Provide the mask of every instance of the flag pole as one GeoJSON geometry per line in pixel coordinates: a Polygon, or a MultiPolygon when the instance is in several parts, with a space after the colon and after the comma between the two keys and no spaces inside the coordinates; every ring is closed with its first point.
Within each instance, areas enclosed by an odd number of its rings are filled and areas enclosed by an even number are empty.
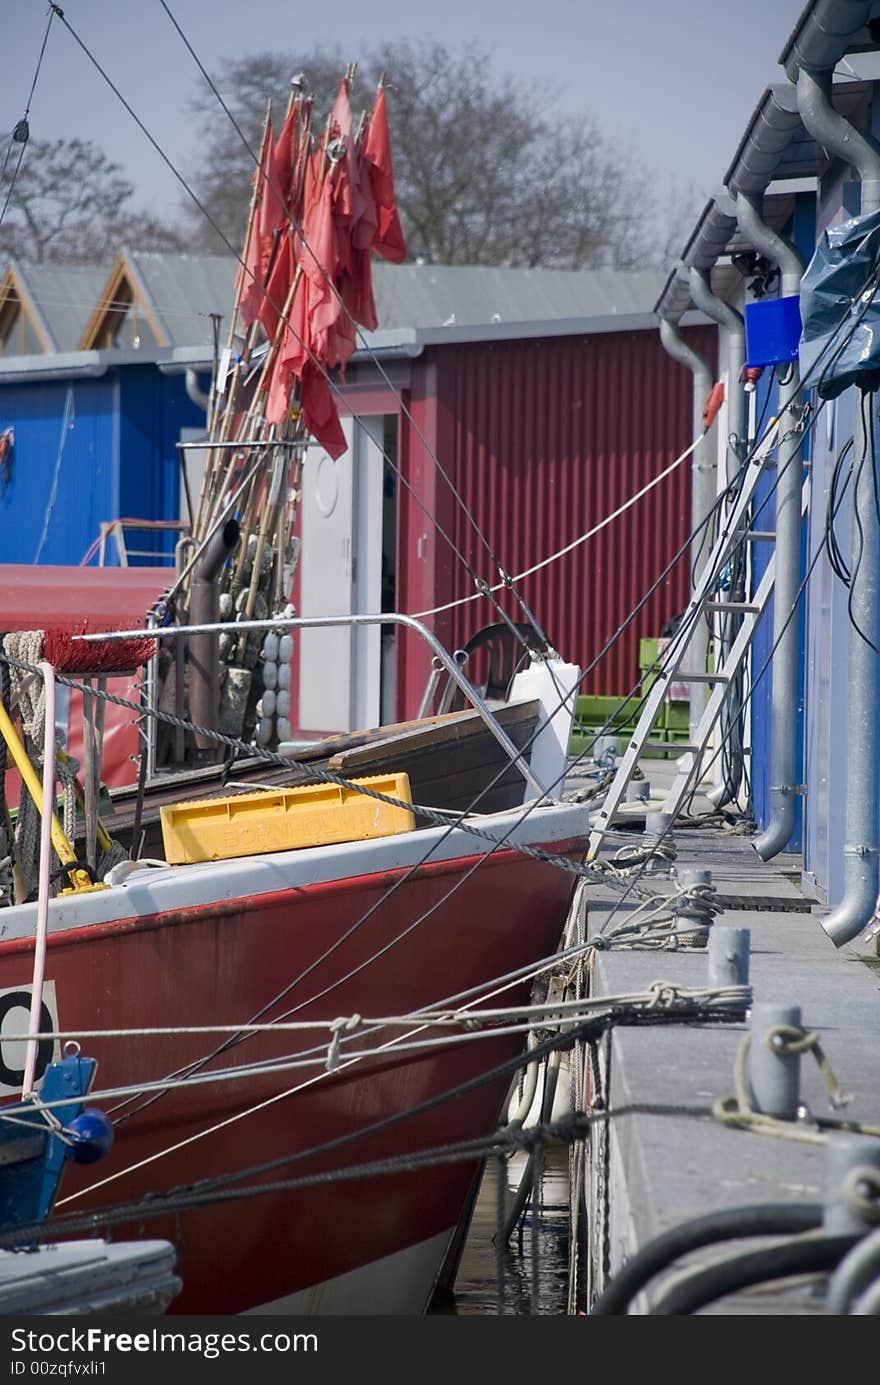
{"type": "MultiPolygon", "coordinates": [[[[246,276],[245,270],[255,225],[258,199],[264,166],[272,103],[270,98],[267,102],[260,148],[260,161],[253,183],[240,270],[237,276],[233,309],[231,315],[225,356],[231,355],[246,276]]],[[[237,361],[227,390],[225,380],[223,394],[227,396],[227,407],[221,427],[221,438],[214,439],[221,394],[217,387],[216,378],[212,383],[211,399],[207,419],[207,432],[212,441],[228,441],[231,414],[241,372],[237,361]]],[[[224,460],[222,452],[212,447],[207,455],[193,529],[194,538],[201,534],[205,508],[214,496],[221,464],[224,460]]],[[[243,355],[247,357],[249,344],[247,335],[243,355]]]]}

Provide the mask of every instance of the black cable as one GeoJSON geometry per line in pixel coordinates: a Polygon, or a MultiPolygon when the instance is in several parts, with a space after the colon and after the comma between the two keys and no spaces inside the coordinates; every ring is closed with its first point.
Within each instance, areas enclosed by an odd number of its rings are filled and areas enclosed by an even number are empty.
{"type": "MultiPolygon", "coordinates": [[[[604,1014],[585,1020],[563,1033],[554,1035],[510,1059],[420,1103],[365,1126],[310,1147],[222,1175],[173,1188],[167,1194],[156,1194],[150,1200],[156,1207],[155,1215],[166,1213],[168,1199],[180,1196],[204,1196],[217,1193],[243,1180],[263,1177],[267,1174],[348,1147],[352,1142],[386,1132],[409,1120],[427,1114],[492,1083],[511,1078],[519,1069],[558,1050],[563,1051],[571,1047],[583,1036],[596,1038],[622,1019],[622,1012],[610,1010],[604,1014]]],[[[131,1203],[120,1208],[114,1207],[92,1214],[94,1225],[107,1224],[101,1219],[109,1214],[121,1221],[131,1217],[131,1203]],[[121,1210],[126,1216],[115,1215],[121,1210]]],[[[64,1233],[68,1228],[67,1218],[83,1214],[63,1214],[42,1225],[49,1236],[64,1233]]],[[[13,1232],[0,1233],[0,1246],[10,1245],[10,1240],[29,1239],[28,1235],[20,1236],[22,1227],[13,1232]]],[[[639,1016],[640,1021],[647,1017],[651,1023],[664,1022],[663,1011],[650,1011],[639,1016]]],[[[359,1176],[356,1166],[352,1176],[359,1176]]]]}
{"type": "MultiPolygon", "coordinates": [[[[387,1173],[403,1172],[421,1162],[430,1165],[511,1148],[529,1149],[540,1146],[545,1131],[507,1131],[365,1164],[345,1165],[278,1184],[260,1184],[235,1191],[231,1186],[348,1146],[354,1141],[387,1131],[414,1117],[429,1113],[490,1083],[511,1077],[516,1071],[557,1051],[566,1051],[579,1042],[594,1041],[620,1024],[647,1027],[699,1021],[725,1023],[741,1016],[741,1012],[715,1006],[710,1010],[697,999],[672,1011],[661,1009],[635,1009],[625,1004],[612,1005],[603,1014],[584,1019],[497,1066],[409,1108],[315,1146],[285,1154],[265,1162],[123,1203],[88,1213],[66,1213],[36,1224],[0,1233],[0,1247],[33,1242],[144,1217],[157,1216],[219,1202],[387,1173]]],[[[591,1113],[577,1112],[547,1127],[546,1135],[581,1139],[589,1124],[636,1113],[711,1118],[709,1107],[649,1106],[640,1103],[591,1113]]]]}
{"type": "MultiPolygon", "coordinates": [[[[865,400],[867,392],[863,391],[860,404],[864,438],[863,454],[854,470],[853,483],[853,518],[856,528],[858,540],[858,548],[850,578],[847,606],[848,617],[853,630],[879,658],[880,650],[860,625],[855,616],[853,608],[853,601],[859,571],[864,553],[865,533],[858,501],[859,487],[864,468],[867,462],[870,440],[870,423],[865,427],[865,400]]],[[[876,495],[876,475],[871,482],[876,495]]],[[[873,447],[871,444],[872,460],[872,471],[874,468],[873,447]]]]}
{"type": "Polygon", "coordinates": [[[590,1309],[590,1316],[625,1315],[630,1304],[652,1278],[667,1268],[680,1257],[698,1249],[724,1241],[753,1236],[795,1234],[814,1230],[822,1225],[823,1209],[821,1204],[777,1202],[726,1208],[706,1214],[672,1228],[644,1244],[628,1258],[603,1290],[590,1309]]]}
{"type": "MultiPolygon", "coordinates": [[[[285,208],[288,221],[315,262],[328,285],[383,378],[399,402],[403,413],[428,451],[456,502],[500,575],[505,590],[510,592],[544,649],[550,647],[545,633],[504,567],[496,556],[490,543],[452,479],[430,447],[399,389],[393,385],[382,364],[341,295],[332,277],[314,254],[301,225],[290,211],[285,208]]],[[[160,0],[161,5],[227,117],[256,168],[260,170],[260,160],[238,124],[165,0],[160,0]]],[[[462,556],[462,560],[477,588],[491,603],[523,647],[524,653],[529,649],[528,642],[507,615],[485,581],[480,579],[462,556]]],[[[284,200],[264,169],[263,175],[282,206],[284,200]]]]}
{"type": "MultiPolygon", "coordinates": [[[[387,902],[388,897],[405,884],[427,861],[447,837],[460,824],[452,822],[447,831],[421,860],[413,865],[386,890],[382,897],[354,922],[349,929],[303,972],[294,978],[253,1016],[249,1019],[248,1023],[257,1023],[305,979],[315,968],[321,964],[374,914],[381,907],[387,902]]],[[[177,1077],[199,1071],[230,1048],[247,1041],[250,1036],[246,1034],[229,1035],[208,1054],[172,1074],[177,1077]]],[[[686,550],[691,541],[690,535],[627,619],[632,620],[686,550]]],[[[491,855],[504,844],[515,828],[514,823],[510,830],[464,874],[441,901],[445,903],[451,893],[460,888],[483,863],[491,855]]],[[[622,627],[609,640],[580,678],[579,686],[621,634],[622,627]]],[[[433,911],[433,907],[413,921],[383,949],[399,941],[422,922],[433,911]]],[[[120,1119],[128,1119],[161,1099],[163,1094],[157,1093],[143,1101],[120,1119]]],[[[295,1014],[306,1004],[312,1003],[334,988],[338,981],[287,1012],[281,1018],[295,1014]]],[[[742,480],[738,476],[716,499],[713,509],[703,522],[707,523],[714,509],[723,503],[728,489],[741,486],[742,480]]],[[[484,788],[471,805],[472,810],[507,770],[506,765],[490,784],[484,788]]],[[[520,751],[517,758],[521,757],[533,742],[533,736],[527,746],[520,751]]],[[[117,1109],[121,1109],[131,1103],[130,1099],[122,1102],[117,1109]]],[[[575,760],[574,764],[587,755],[586,751],[575,760]]],[[[565,774],[569,773],[572,766],[566,766],[565,774]]]]}
{"type": "MultiPolygon", "coordinates": [[[[459,824],[454,821],[423,858],[406,870],[372,906],[353,923],[344,935],[337,940],[303,972],[287,984],[284,989],[264,1005],[247,1023],[256,1023],[298,985],[319,965],[339,947],[377,911],[397,889],[401,888],[426,862],[434,852],[459,824]]],[[[211,1061],[238,1043],[246,1042],[250,1035],[230,1035],[209,1054],[172,1073],[173,1077],[185,1076],[201,1070],[211,1061]]],[[[444,897],[444,903],[452,893],[463,885],[480,866],[498,849],[504,845],[517,826],[515,821],[511,827],[460,879],[444,897]]],[[[691,541],[689,537],[627,619],[627,623],[635,616],[685,551],[691,541]]],[[[160,1100],[165,1093],[158,1093],[147,1098],[119,1119],[128,1119],[160,1100]]],[[[584,680],[619,636],[623,626],[609,640],[591,665],[581,676],[580,683],[584,680]]],[[[320,998],[339,983],[334,982],[332,986],[302,1002],[291,1010],[286,1012],[284,1016],[297,1013],[304,1006],[320,998]]],[[[408,925],[407,929],[392,941],[397,942],[421,923],[433,911],[433,907],[408,925]]],[[[703,524],[707,523],[714,509],[724,501],[726,490],[716,498],[715,504],[703,524]]],[[[59,676],[59,681],[68,683],[72,686],[78,686],[73,681],[59,676]]],[[[262,752],[264,758],[272,760],[279,758],[267,752],[262,752]]],[[[742,485],[741,478],[736,478],[729,488],[742,485]]],[[[120,1103],[116,1109],[123,1109],[132,1099],[120,1103]]],[[[493,782],[494,784],[507,769],[506,765],[493,782]]],[[[475,800],[475,804],[480,801],[482,793],[475,800]]],[[[530,807],[523,816],[527,816],[531,811],[530,807]]],[[[482,792],[488,792],[491,784],[482,792]]],[[[570,772],[568,765],[564,773],[570,772]]],[[[110,698],[116,702],[122,699],[110,698]]],[[[283,761],[287,766],[291,762],[283,761]]]]}
{"type": "Polygon", "coordinates": [[[853,467],[851,462],[841,485],[841,477],[845,463],[854,445],[854,437],[851,436],[840,451],[836,460],[830,481],[827,500],[823,542],[827,551],[832,571],[845,586],[850,586],[850,571],[839,544],[834,524],[834,518],[839,508],[853,475],[853,467]]]}
{"type": "Polygon", "coordinates": [[[55,16],[55,7],[50,7],[49,15],[23,117],[16,125],[10,137],[0,177],[0,184],[5,176],[13,143],[19,142],[21,146],[19,157],[11,178],[10,183],[0,216],[0,226],[3,223],[22,163],[29,136],[28,116],[42,64],[52,23],[55,16]]]}
{"type": "MultiPolygon", "coordinates": [[[[84,54],[102,77],[151,145],[223,243],[271,306],[323,377],[334,396],[342,398],[342,391],[327,369],[296,331],[280,306],[272,300],[266,288],[252,272],[225,233],[136,113],[100,63],[73,28],[59,7],[53,4],[52,9],[58,16],[84,54]]],[[[465,569],[479,592],[489,600],[506,624],[510,624],[509,618],[484,579],[480,578],[470,562],[438,519],[432,515],[395,461],[380,447],[381,455],[395,473],[399,481],[465,569]]],[[[442,466],[425,439],[424,444],[441,473],[447,480],[453,495],[457,495],[442,466]]],[[[360,422],[360,416],[349,409],[352,419],[360,422]]],[[[412,426],[418,431],[417,424],[409,415],[412,426]]],[[[326,270],[321,266],[322,273],[326,276],[326,270]]]]}
{"type": "MultiPolygon", "coordinates": [[[[798,609],[801,597],[821,555],[822,546],[818,544],[816,552],[799,587],[785,621],[757,676],[753,681],[749,696],[753,695],[770,665],[774,654],[781,640],[798,609]]],[[[599,937],[605,932],[634,889],[642,878],[647,865],[645,860],[622,894],[599,931],[599,937]]],[[[774,483],[756,511],[757,516],[770,500],[786,468],[795,461],[794,453],[782,469],[778,471],[774,483]]],[[[673,825],[671,821],[658,836],[654,849],[659,849],[672,831],[673,825]]],[[[815,425],[825,401],[814,411],[804,433],[805,438],[815,425]]],[[[723,748],[723,741],[707,764],[703,766],[703,774],[707,774],[719,757],[723,748]]],[[[697,766],[696,760],[691,772],[695,775],[697,766]]]]}
{"type": "Polygon", "coordinates": [[[650,1310],[650,1316],[691,1314],[723,1297],[757,1285],[796,1275],[823,1273],[833,1270],[842,1258],[861,1237],[857,1234],[810,1237],[747,1253],[716,1264],[702,1266],[668,1291],[650,1310]]]}

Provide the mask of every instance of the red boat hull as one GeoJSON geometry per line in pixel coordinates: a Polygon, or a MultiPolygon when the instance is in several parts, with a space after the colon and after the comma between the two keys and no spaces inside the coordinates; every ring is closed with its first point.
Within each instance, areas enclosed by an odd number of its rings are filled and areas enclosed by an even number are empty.
{"type": "MultiPolygon", "coordinates": [[[[262,1020],[401,1015],[466,990],[551,953],[558,942],[576,877],[505,849],[490,855],[424,863],[413,873],[396,869],[52,931],[45,975],[55,983],[60,1027],[66,1031],[243,1023],[268,1006],[262,1020]],[[272,997],[300,978],[277,1004],[272,997]]],[[[93,1210],[281,1159],[290,1161],[261,1176],[262,1182],[314,1175],[491,1133],[501,1113],[510,1078],[502,1077],[448,1101],[442,1096],[522,1051],[523,1035],[474,1040],[448,1036],[442,1047],[355,1060],[330,1073],[326,1064],[327,1033],[277,1033],[252,1036],[212,1062],[213,1069],[311,1052],[315,1066],[165,1091],[159,1099],[100,1100],[117,1132],[112,1155],[91,1169],[70,1168],[57,1211],[93,1210]],[[368,1135],[358,1133],[383,1122],[389,1125],[368,1135]],[[337,1148],[308,1153],[335,1140],[337,1148]],[[419,1115],[410,1110],[437,1101],[419,1115]]],[[[453,1230],[477,1168],[473,1162],[448,1164],[212,1202],[178,1215],[127,1223],[112,1234],[168,1237],[178,1245],[183,1288],[171,1311],[186,1313],[236,1313],[280,1301],[453,1230]]],[[[178,1035],[85,1039],[84,1049],[99,1059],[99,1089],[156,1081],[213,1051],[222,1038],[178,1035]]],[[[0,943],[0,988],[29,983],[33,943],[22,939],[0,943]]],[[[359,1049],[389,1043],[404,1031],[387,1029],[356,1042],[359,1049]]],[[[582,841],[566,840],[549,848],[573,856],[584,849],[582,841]]],[[[499,1003],[516,1003],[527,996],[528,984],[505,992],[499,1003]]]]}

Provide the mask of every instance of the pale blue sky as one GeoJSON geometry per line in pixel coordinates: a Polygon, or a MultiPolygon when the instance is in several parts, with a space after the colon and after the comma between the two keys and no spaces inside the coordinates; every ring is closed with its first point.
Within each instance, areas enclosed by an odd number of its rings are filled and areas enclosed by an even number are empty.
{"type": "MultiPolygon", "coordinates": [[[[660,182],[692,183],[707,196],[719,183],[763,87],[783,76],[776,59],[803,6],[803,0],[630,0],[629,4],[582,0],[445,0],[432,6],[416,0],[335,0],[331,3],[293,3],[289,0],[167,0],[208,70],[221,58],[271,46],[294,49],[339,43],[354,61],[365,44],[378,40],[426,35],[454,45],[475,40],[494,46],[496,70],[531,80],[543,95],[556,96],[562,114],[592,113],[607,135],[631,150],[660,182]]],[[[175,163],[187,170],[196,156],[195,131],[185,105],[201,77],[157,0],[65,0],[63,11],[175,163]]],[[[139,187],[139,201],[160,211],[173,209],[178,196],[175,181],[56,18],[30,114],[34,137],[80,136],[98,141],[139,187]]],[[[0,128],[9,128],[22,113],[47,17],[46,0],[2,0],[0,128]]]]}

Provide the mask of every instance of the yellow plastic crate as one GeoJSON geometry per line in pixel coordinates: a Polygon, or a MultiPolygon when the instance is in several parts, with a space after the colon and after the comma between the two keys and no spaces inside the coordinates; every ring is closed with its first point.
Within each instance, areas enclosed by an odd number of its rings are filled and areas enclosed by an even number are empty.
{"type": "MultiPolygon", "coordinates": [[[[412,812],[330,783],[274,790],[264,790],[161,807],[160,814],[166,859],[172,864],[193,863],[352,841],[371,839],[413,830],[416,820],[412,812]]],[[[412,802],[408,774],[398,773],[351,781],[407,802],[412,802]]]]}

